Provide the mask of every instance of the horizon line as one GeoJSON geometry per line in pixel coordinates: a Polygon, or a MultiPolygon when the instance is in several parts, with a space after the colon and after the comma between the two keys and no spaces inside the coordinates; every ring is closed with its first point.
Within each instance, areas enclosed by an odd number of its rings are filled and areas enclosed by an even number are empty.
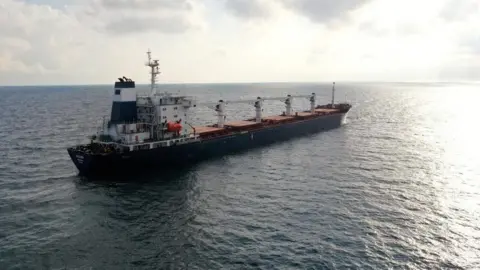
{"type": "MultiPolygon", "coordinates": [[[[470,80],[441,81],[416,80],[406,81],[359,81],[340,80],[336,81],[269,81],[233,82],[235,81],[229,82],[160,82],[155,85],[202,85],[225,84],[223,85],[236,84],[240,85],[243,84],[320,84],[345,83],[349,84],[356,83],[360,84],[377,83],[402,83],[406,84],[417,83],[453,83],[466,84],[464,83],[475,84],[480,83],[480,81],[470,80]]],[[[27,84],[23,85],[19,84],[7,85],[0,85],[0,87],[40,87],[51,86],[55,87],[66,86],[110,86],[114,84],[114,83],[104,83],[82,84],[72,83],[74,84],[27,84]]],[[[135,83],[138,85],[150,85],[150,83],[146,82],[144,83],[135,83]]]]}

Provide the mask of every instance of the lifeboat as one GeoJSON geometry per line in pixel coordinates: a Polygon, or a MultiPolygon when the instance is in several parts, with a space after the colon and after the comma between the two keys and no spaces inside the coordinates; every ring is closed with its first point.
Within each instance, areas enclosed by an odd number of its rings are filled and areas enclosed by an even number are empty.
{"type": "Polygon", "coordinates": [[[179,123],[168,122],[167,125],[167,130],[170,132],[180,132],[182,129],[182,125],[179,123]]]}

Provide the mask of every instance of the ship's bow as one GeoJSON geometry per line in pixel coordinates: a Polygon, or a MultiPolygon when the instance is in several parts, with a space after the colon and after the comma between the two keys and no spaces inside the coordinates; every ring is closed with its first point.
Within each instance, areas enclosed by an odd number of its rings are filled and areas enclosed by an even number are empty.
{"type": "Polygon", "coordinates": [[[347,120],[347,116],[352,107],[352,105],[347,103],[346,103],[339,104],[339,108],[342,116],[341,121],[341,125],[342,125],[346,124],[347,120]]]}
{"type": "Polygon", "coordinates": [[[72,147],[67,149],[68,152],[70,157],[77,168],[81,174],[87,174],[91,172],[95,167],[94,160],[94,156],[91,154],[80,150],[79,147],[72,147]]]}

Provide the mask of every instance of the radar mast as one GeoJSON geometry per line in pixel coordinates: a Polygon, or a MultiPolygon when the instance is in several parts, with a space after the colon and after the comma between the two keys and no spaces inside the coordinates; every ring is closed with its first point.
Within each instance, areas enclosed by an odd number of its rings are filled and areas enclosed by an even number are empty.
{"type": "Polygon", "coordinates": [[[331,104],[332,108],[334,108],[335,96],[335,82],[333,82],[332,93],[332,99],[331,104]]]}
{"type": "Polygon", "coordinates": [[[152,60],[151,55],[151,53],[150,48],[147,53],[148,57],[148,61],[145,65],[151,68],[151,73],[150,71],[151,77],[151,94],[152,96],[155,95],[156,91],[156,87],[157,75],[160,74],[159,68],[159,64],[158,61],[160,60],[152,60]]]}

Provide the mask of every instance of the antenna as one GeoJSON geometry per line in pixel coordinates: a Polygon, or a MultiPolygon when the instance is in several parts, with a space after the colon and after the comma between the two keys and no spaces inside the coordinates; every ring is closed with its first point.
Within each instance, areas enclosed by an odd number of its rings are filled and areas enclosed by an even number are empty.
{"type": "Polygon", "coordinates": [[[333,82],[332,93],[332,103],[331,101],[332,108],[334,107],[335,93],[335,82],[333,82]]]}
{"type": "Polygon", "coordinates": [[[158,61],[160,60],[152,60],[151,55],[151,53],[150,48],[147,53],[148,57],[148,61],[145,65],[151,68],[151,73],[150,71],[151,77],[151,95],[154,95],[156,92],[156,87],[157,75],[160,74],[159,68],[159,64],[158,61]]]}

